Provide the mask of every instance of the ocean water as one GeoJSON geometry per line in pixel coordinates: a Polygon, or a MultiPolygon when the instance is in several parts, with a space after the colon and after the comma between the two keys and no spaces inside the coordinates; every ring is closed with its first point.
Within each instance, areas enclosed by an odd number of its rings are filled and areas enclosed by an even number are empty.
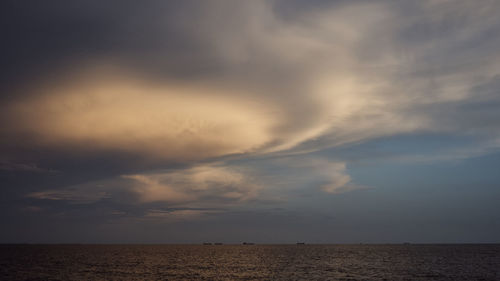
{"type": "Polygon", "coordinates": [[[410,245],[0,245],[0,280],[500,280],[500,245],[415,245],[410,245]]]}

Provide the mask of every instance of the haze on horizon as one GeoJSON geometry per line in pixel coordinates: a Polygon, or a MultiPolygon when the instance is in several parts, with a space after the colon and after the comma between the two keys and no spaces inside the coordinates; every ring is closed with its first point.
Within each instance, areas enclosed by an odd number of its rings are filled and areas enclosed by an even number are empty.
{"type": "Polygon", "coordinates": [[[0,92],[0,243],[199,243],[204,242],[309,243],[500,243],[500,18],[500,1],[488,0],[361,1],[283,0],[231,1],[227,0],[189,1],[2,1],[1,8],[2,30],[0,92]]]}

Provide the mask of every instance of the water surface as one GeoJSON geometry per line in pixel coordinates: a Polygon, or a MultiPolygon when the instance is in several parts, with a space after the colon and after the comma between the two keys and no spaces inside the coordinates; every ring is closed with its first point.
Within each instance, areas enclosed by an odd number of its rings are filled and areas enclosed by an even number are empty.
{"type": "Polygon", "coordinates": [[[500,280],[500,245],[45,245],[44,245],[0,245],[0,280],[6,280],[500,280]]]}

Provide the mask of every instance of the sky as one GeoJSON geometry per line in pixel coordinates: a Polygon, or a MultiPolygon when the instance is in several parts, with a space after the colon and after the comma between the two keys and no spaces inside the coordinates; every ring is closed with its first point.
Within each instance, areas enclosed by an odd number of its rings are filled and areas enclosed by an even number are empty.
{"type": "Polygon", "coordinates": [[[240,242],[271,243],[500,243],[500,2],[492,0],[352,1],[295,0],[123,1],[7,1],[0,4],[2,42],[0,49],[0,243],[163,243],[240,242]]]}

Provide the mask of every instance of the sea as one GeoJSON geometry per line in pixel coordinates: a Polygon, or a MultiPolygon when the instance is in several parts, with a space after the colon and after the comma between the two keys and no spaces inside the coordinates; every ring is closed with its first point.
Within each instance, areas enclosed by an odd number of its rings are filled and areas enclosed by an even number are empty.
{"type": "Polygon", "coordinates": [[[434,245],[411,244],[391,245],[311,245],[304,245],[0,245],[0,280],[500,280],[500,244],[456,244],[434,245]]]}

